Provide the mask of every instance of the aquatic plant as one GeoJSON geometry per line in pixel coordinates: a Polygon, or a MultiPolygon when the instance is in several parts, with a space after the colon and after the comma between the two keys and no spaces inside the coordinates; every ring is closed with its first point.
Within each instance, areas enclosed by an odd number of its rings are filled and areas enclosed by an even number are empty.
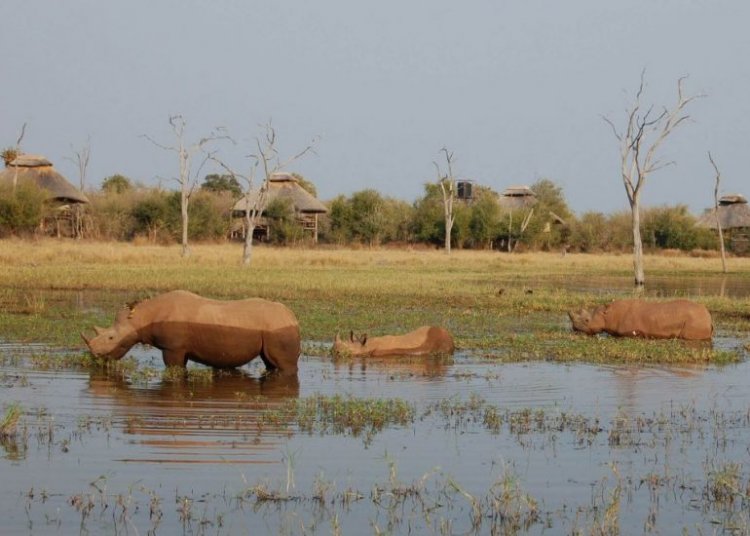
{"type": "Polygon", "coordinates": [[[336,395],[332,396],[317,395],[293,401],[287,408],[301,430],[309,432],[318,431],[322,433],[344,433],[356,436],[363,435],[366,444],[370,442],[374,434],[387,426],[405,425],[412,421],[416,412],[415,405],[401,399],[357,398],[352,396],[336,395]]]}
{"type": "Polygon", "coordinates": [[[746,481],[743,486],[742,469],[742,464],[734,462],[727,462],[714,467],[709,467],[707,472],[704,496],[709,503],[716,506],[720,509],[732,509],[736,501],[741,501],[750,499],[750,481],[746,481]]]}
{"type": "Polygon", "coordinates": [[[6,407],[5,414],[0,422],[0,439],[12,438],[16,436],[18,432],[18,423],[23,414],[22,406],[17,402],[13,402],[6,407]]]}

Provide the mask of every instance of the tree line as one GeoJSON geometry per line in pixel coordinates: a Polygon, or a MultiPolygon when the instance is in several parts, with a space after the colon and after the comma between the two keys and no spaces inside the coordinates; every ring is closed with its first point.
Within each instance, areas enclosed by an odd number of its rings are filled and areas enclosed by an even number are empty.
{"type": "MultiPolygon", "coordinates": [[[[434,161],[438,182],[425,184],[425,195],[412,204],[386,197],[371,189],[333,199],[316,237],[327,243],[376,245],[393,243],[442,245],[449,255],[451,247],[498,248],[511,252],[521,248],[547,250],[618,251],[632,248],[636,288],[645,284],[643,249],[720,249],[724,272],[726,268],[722,230],[717,216],[719,240],[709,231],[698,228],[685,206],[641,208],[641,193],[648,176],[671,163],[659,160],[659,148],[674,130],[690,118],[685,108],[702,94],[686,95],[683,86],[686,77],[678,78],[676,103],[669,107],[644,106],[645,69],[635,96],[626,111],[625,127],[619,128],[613,120],[604,116],[619,143],[621,176],[630,208],[630,214],[584,213],[579,219],[569,211],[560,190],[549,180],[537,181],[532,189],[539,203],[532,205],[498,204],[495,192],[478,187],[476,198],[458,200],[457,181],[453,173],[453,153],[444,147],[440,150],[446,161],[443,166],[434,161]],[[624,220],[629,220],[627,238],[621,235],[624,220]]],[[[236,143],[221,127],[193,143],[185,141],[185,119],[179,114],[168,118],[175,138],[173,145],[165,145],[144,134],[156,147],[178,154],[178,193],[144,189],[133,192],[122,180],[106,179],[103,189],[109,194],[111,180],[123,187],[111,187],[119,199],[95,196],[91,212],[84,217],[79,209],[75,211],[75,237],[82,237],[87,226],[89,236],[112,239],[133,239],[145,235],[151,241],[171,239],[179,226],[183,257],[190,254],[188,238],[215,240],[236,236],[230,201],[240,195],[245,198],[243,264],[250,264],[254,230],[264,216],[274,242],[287,245],[306,241],[303,232],[294,222],[293,209],[282,201],[269,202],[269,177],[314,149],[315,141],[284,161],[276,148],[276,132],[270,122],[263,127],[263,136],[256,136],[249,171],[242,173],[225,164],[208,145],[221,140],[236,143]],[[200,196],[193,198],[199,173],[207,161],[212,161],[229,174],[212,180],[234,182],[233,188],[219,188],[206,178],[200,196]],[[196,170],[193,166],[193,156],[204,157],[196,170]],[[174,209],[179,203],[179,225],[174,209]],[[244,193],[237,179],[244,181],[244,193]]],[[[12,197],[0,191],[0,211],[0,233],[22,231],[21,220],[35,210],[32,191],[20,196],[14,180],[12,197]]],[[[75,152],[83,190],[89,155],[87,144],[84,151],[75,152]]],[[[1,153],[7,163],[20,153],[20,144],[25,131],[25,123],[15,146],[1,153]]],[[[720,171],[709,150],[709,159],[716,173],[715,210],[718,206],[720,171]]]]}
{"type": "MultiPolygon", "coordinates": [[[[549,179],[541,179],[529,186],[537,201],[531,208],[509,210],[498,203],[498,195],[490,188],[474,185],[472,199],[456,199],[453,208],[453,222],[450,233],[453,246],[460,249],[495,249],[507,251],[509,241],[513,251],[627,252],[633,249],[630,211],[612,213],[590,212],[577,215],[569,208],[561,188],[549,179]],[[531,211],[526,227],[521,226],[531,211]]],[[[446,221],[441,186],[435,183],[425,183],[422,197],[411,203],[384,195],[373,189],[361,190],[348,196],[340,195],[326,202],[328,213],[320,217],[318,242],[322,244],[363,247],[420,245],[439,248],[444,246],[446,221]]],[[[86,192],[90,202],[84,214],[84,236],[91,239],[119,241],[138,241],[159,244],[180,243],[182,231],[180,192],[138,185],[123,175],[114,175],[105,179],[100,190],[86,192]]],[[[232,214],[232,207],[243,195],[243,188],[232,175],[208,174],[192,195],[189,211],[188,235],[192,241],[216,241],[241,240],[241,219],[232,214]]],[[[713,231],[695,226],[696,219],[684,205],[645,208],[641,217],[641,232],[646,249],[717,250],[720,242],[713,231]]],[[[23,185],[13,194],[7,190],[0,191],[0,236],[27,236],[38,233],[41,220],[54,217],[55,208],[44,201],[45,193],[30,185],[23,185]]],[[[274,245],[291,246],[308,244],[311,239],[296,222],[294,208],[282,199],[270,201],[264,212],[269,226],[269,241],[274,245]]],[[[299,184],[313,195],[317,193],[313,183],[296,174],[299,184]]]]}

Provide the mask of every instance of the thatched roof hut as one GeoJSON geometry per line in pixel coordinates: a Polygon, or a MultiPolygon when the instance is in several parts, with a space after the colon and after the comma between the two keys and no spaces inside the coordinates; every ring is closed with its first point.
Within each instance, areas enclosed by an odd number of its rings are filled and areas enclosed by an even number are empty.
{"type": "MultiPolygon", "coordinates": [[[[271,175],[268,185],[267,203],[270,203],[277,199],[288,199],[294,211],[298,222],[304,231],[309,233],[312,237],[314,242],[317,242],[318,234],[318,215],[329,212],[327,207],[310,193],[303,188],[292,174],[279,172],[271,175]]],[[[257,199],[258,193],[257,191],[243,197],[233,206],[233,215],[242,217],[246,211],[251,210],[257,199]]],[[[268,222],[262,220],[255,230],[256,236],[261,240],[269,238],[269,231],[268,222]]]]}
{"type": "MultiPolygon", "coordinates": [[[[738,254],[745,254],[750,253],[750,207],[745,197],[740,194],[723,195],[719,200],[718,215],[722,230],[729,236],[729,249],[738,254]]],[[[717,209],[708,209],[697,219],[696,226],[717,230],[717,209]]]]}
{"type": "MultiPolygon", "coordinates": [[[[729,229],[750,228],[750,207],[746,198],[740,194],[731,194],[721,197],[719,201],[718,214],[722,229],[729,229]]],[[[714,229],[718,229],[716,219],[716,209],[707,209],[697,220],[696,225],[706,228],[714,229]]]]}
{"type": "MultiPolygon", "coordinates": [[[[291,173],[273,173],[269,179],[268,200],[269,203],[277,199],[289,199],[296,213],[301,214],[322,214],[328,211],[325,205],[299,185],[297,180],[291,173]]],[[[247,210],[252,207],[257,198],[258,193],[257,191],[248,196],[244,196],[233,206],[233,211],[242,214],[247,210]]]]}
{"type": "Polygon", "coordinates": [[[4,170],[0,171],[0,185],[13,185],[15,180],[18,184],[33,183],[49,193],[48,199],[64,203],[88,203],[89,201],[86,196],[71,184],[53,167],[52,163],[43,156],[23,154],[18,156],[6,166],[4,170]]]}
{"type": "Polygon", "coordinates": [[[510,186],[503,191],[499,196],[498,201],[501,207],[508,209],[523,209],[532,207],[537,203],[536,194],[527,186],[510,186]]]}

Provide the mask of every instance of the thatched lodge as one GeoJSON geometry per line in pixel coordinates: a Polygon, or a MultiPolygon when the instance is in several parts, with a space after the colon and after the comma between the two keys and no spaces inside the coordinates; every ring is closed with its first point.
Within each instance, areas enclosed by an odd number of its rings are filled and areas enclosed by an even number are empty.
{"type": "MultiPolygon", "coordinates": [[[[729,248],[732,252],[742,255],[750,254],[750,210],[747,199],[741,194],[724,195],[719,199],[718,218],[729,248]]],[[[707,209],[697,220],[696,226],[718,230],[716,209],[707,209]]]]}
{"type": "MultiPolygon", "coordinates": [[[[328,211],[325,205],[300,185],[298,181],[291,173],[272,173],[268,183],[268,190],[267,205],[275,200],[281,199],[288,200],[294,212],[295,219],[301,227],[304,233],[308,234],[316,243],[318,239],[318,216],[328,211]]],[[[257,191],[248,196],[244,196],[233,206],[233,217],[244,217],[246,210],[251,210],[256,201],[258,193],[257,191]]],[[[260,240],[269,240],[269,222],[265,215],[261,215],[260,223],[255,230],[255,237],[260,240]]]]}
{"type": "Polygon", "coordinates": [[[501,207],[512,210],[519,209],[526,209],[534,206],[537,202],[536,194],[527,186],[510,186],[503,191],[499,196],[498,201],[501,207]]]}
{"type": "Polygon", "coordinates": [[[77,235],[80,231],[80,207],[89,203],[88,198],[53,167],[52,163],[41,155],[22,154],[17,156],[11,161],[6,163],[5,169],[0,172],[0,186],[13,188],[17,185],[32,184],[47,193],[47,203],[51,209],[50,216],[40,223],[40,229],[44,232],[52,231],[59,236],[66,235],[77,235]]]}

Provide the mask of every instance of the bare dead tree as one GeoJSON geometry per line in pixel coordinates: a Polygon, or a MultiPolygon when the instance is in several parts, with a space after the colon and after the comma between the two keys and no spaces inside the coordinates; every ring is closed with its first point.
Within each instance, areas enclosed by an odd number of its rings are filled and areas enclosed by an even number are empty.
{"type": "MultiPolygon", "coordinates": [[[[66,158],[77,166],[79,175],[79,188],[82,194],[85,188],[87,171],[89,165],[91,149],[90,144],[90,138],[83,145],[79,151],[72,147],[73,158],[66,158]]],[[[77,239],[83,238],[83,208],[81,204],[77,203],[74,210],[74,234],[77,239]]]]}
{"type": "Polygon", "coordinates": [[[310,152],[314,152],[315,138],[302,150],[285,160],[281,159],[276,144],[276,132],[270,121],[262,126],[263,135],[255,138],[255,148],[253,153],[247,156],[253,161],[249,170],[246,174],[238,173],[215,156],[211,158],[216,162],[233,178],[242,180],[245,184],[244,201],[244,239],[242,264],[246,266],[250,265],[252,258],[254,233],[268,204],[269,198],[268,193],[271,176],[310,152]],[[259,179],[260,185],[255,181],[259,179]]]}
{"type": "Polygon", "coordinates": [[[640,84],[633,103],[627,113],[627,123],[624,131],[620,132],[612,121],[606,117],[602,117],[610,126],[620,144],[621,176],[631,209],[632,221],[635,284],[638,288],[645,284],[643,260],[643,248],[640,227],[640,205],[642,190],[650,174],[675,162],[663,162],[657,159],[657,152],[661,145],[677,127],[690,118],[685,113],[685,109],[690,102],[703,95],[686,96],[683,91],[683,84],[686,77],[679,78],[677,85],[677,100],[671,109],[664,108],[661,112],[655,112],[652,105],[644,111],[642,101],[645,84],[645,69],[641,74],[640,84]]]}
{"type": "Polygon", "coordinates": [[[714,204],[714,212],[718,231],[722,265],[722,269],[723,273],[727,273],[725,247],[721,222],[719,215],[719,191],[721,174],[717,165],[714,160],[710,151],[708,153],[708,157],[714,169],[715,173],[714,204]]]}
{"type": "Polygon", "coordinates": [[[205,146],[212,141],[228,138],[219,127],[207,137],[203,138],[192,144],[185,142],[185,134],[186,122],[182,115],[174,115],[169,117],[169,122],[176,139],[176,145],[170,146],[159,143],[147,135],[142,135],[148,140],[159,148],[177,153],[179,165],[179,175],[174,179],[180,186],[181,199],[182,257],[187,257],[191,254],[188,242],[189,206],[190,199],[194,191],[197,179],[204,165],[211,157],[211,153],[205,151],[205,146]],[[203,153],[204,157],[194,174],[192,170],[193,157],[199,153],[203,153]]]}
{"type": "MultiPolygon", "coordinates": [[[[20,146],[22,141],[25,134],[27,123],[23,123],[20,134],[16,142],[14,149],[14,156],[13,160],[21,155],[21,151],[20,146]]],[[[18,165],[16,165],[14,172],[13,184],[12,189],[13,195],[15,195],[18,179],[18,165]]]]}
{"type": "Polygon", "coordinates": [[[66,158],[77,166],[79,175],[79,189],[83,192],[85,188],[87,171],[89,164],[91,151],[90,142],[90,138],[82,145],[81,149],[77,150],[75,148],[71,147],[73,158],[66,158]]]}
{"type": "Polygon", "coordinates": [[[447,168],[445,173],[443,173],[440,166],[437,162],[433,162],[437,173],[437,181],[441,189],[443,200],[445,231],[444,247],[446,254],[451,254],[451,239],[452,229],[455,222],[455,215],[453,211],[455,198],[456,186],[452,168],[453,160],[453,152],[449,151],[445,146],[440,150],[444,155],[446,160],[447,168]]]}

